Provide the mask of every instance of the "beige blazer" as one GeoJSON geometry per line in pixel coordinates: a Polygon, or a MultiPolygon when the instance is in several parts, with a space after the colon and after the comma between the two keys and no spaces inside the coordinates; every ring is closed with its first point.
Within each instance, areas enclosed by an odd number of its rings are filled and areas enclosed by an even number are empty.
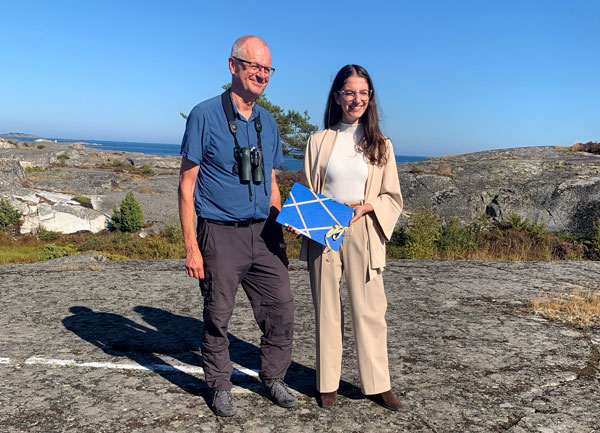
{"type": "MultiPolygon", "coordinates": [[[[403,208],[403,199],[401,194],[395,157],[391,141],[386,138],[387,150],[387,161],[385,165],[379,166],[368,163],[368,175],[366,188],[365,201],[373,206],[374,212],[366,214],[368,241],[367,249],[369,256],[370,268],[378,273],[382,271],[385,265],[385,242],[390,240],[394,228],[403,208]]],[[[339,130],[339,124],[329,129],[321,131],[311,136],[307,143],[304,164],[304,182],[307,187],[318,193],[322,193],[324,189],[328,164],[339,130]]],[[[308,256],[308,238],[304,237],[299,259],[306,261],[308,256]]]]}

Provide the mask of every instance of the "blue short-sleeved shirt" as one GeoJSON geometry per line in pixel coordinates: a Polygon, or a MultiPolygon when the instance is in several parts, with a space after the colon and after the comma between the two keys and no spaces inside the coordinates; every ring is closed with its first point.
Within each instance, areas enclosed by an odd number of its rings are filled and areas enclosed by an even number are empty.
{"type": "Polygon", "coordinates": [[[214,220],[233,221],[254,218],[267,218],[270,210],[271,182],[272,169],[282,164],[283,159],[279,133],[275,119],[267,110],[255,104],[249,120],[244,119],[233,104],[238,128],[237,137],[240,147],[257,147],[257,134],[253,123],[259,112],[262,125],[261,140],[265,173],[266,196],[263,183],[258,184],[250,183],[252,190],[252,202],[249,198],[248,184],[241,183],[238,175],[231,174],[236,161],[234,155],[235,142],[229,128],[219,95],[200,103],[194,107],[188,117],[180,154],[184,157],[200,166],[195,191],[195,208],[197,216],[214,220]]]}

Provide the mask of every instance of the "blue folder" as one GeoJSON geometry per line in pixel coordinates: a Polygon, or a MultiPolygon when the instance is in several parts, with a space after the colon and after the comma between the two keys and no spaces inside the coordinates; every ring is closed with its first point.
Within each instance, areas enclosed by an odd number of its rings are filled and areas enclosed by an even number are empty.
{"type": "Polygon", "coordinates": [[[305,236],[336,251],[338,250],[354,212],[352,208],[323,195],[315,193],[301,184],[295,183],[276,220],[279,223],[285,226],[291,226],[297,229],[305,236]]]}

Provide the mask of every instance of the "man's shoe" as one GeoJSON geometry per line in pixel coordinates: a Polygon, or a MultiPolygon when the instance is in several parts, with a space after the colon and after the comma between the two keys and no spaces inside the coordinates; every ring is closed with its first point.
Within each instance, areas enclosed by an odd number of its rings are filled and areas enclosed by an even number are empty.
{"type": "Polygon", "coordinates": [[[224,417],[227,417],[235,415],[237,411],[233,398],[231,391],[222,391],[216,390],[214,393],[212,404],[213,409],[216,415],[224,417]]]}
{"type": "Polygon", "coordinates": [[[328,409],[334,406],[336,402],[337,395],[337,391],[338,390],[330,392],[320,394],[320,404],[321,408],[328,409]]]}
{"type": "Polygon", "coordinates": [[[394,411],[397,411],[403,407],[401,403],[393,394],[391,390],[372,396],[373,401],[374,401],[387,409],[394,411]]]}
{"type": "Polygon", "coordinates": [[[279,406],[285,408],[291,408],[297,405],[298,403],[297,397],[291,392],[286,384],[280,379],[276,379],[268,385],[265,385],[273,402],[279,406]]]}

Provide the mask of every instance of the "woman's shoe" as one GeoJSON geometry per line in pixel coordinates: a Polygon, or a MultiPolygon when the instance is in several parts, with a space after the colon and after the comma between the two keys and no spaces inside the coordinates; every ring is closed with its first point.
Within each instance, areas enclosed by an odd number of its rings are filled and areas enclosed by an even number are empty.
{"type": "Polygon", "coordinates": [[[323,408],[327,409],[332,407],[335,405],[337,396],[337,391],[338,390],[326,393],[320,393],[320,407],[323,408]]]}
{"type": "Polygon", "coordinates": [[[394,411],[397,411],[403,407],[401,402],[394,396],[391,390],[374,395],[372,399],[374,401],[387,409],[394,411]]]}

